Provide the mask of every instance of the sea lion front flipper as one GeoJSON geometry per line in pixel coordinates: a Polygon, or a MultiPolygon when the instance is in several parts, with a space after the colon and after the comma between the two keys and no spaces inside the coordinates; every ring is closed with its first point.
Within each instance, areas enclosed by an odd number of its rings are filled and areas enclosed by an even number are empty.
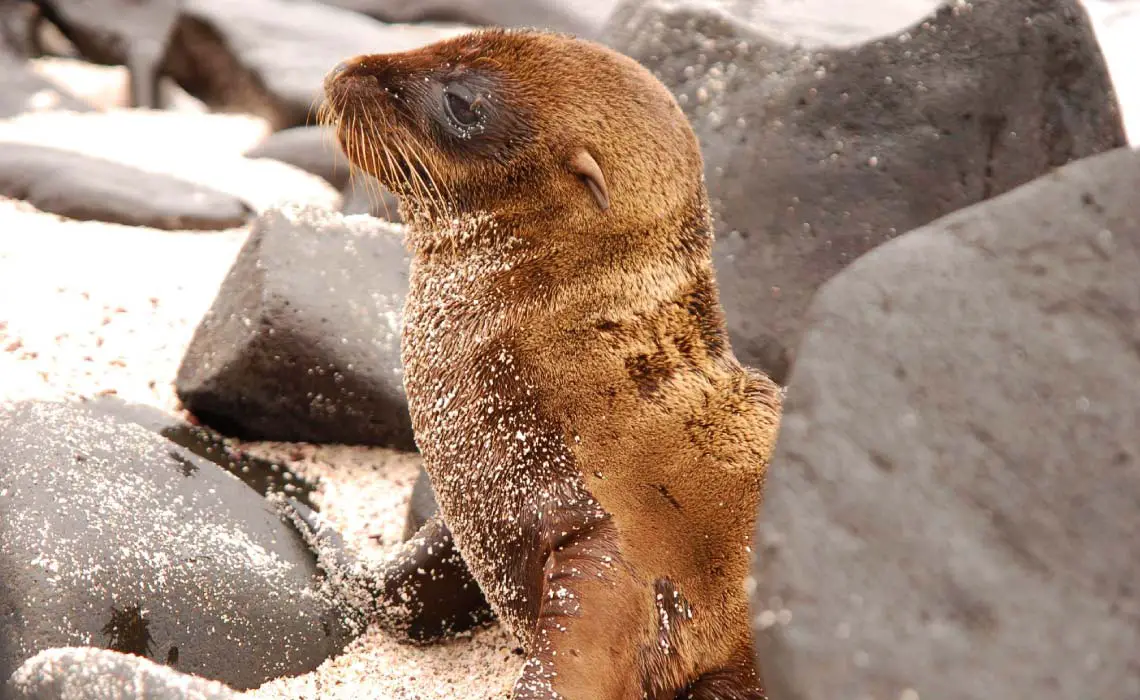
{"type": "Polygon", "coordinates": [[[287,499],[278,506],[317,556],[318,566],[325,572],[342,603],[356,616],[375,621],[385,630],[402,641],[420,644],[429,643],[481,625],[493,619],[493,613],[456,549],[449,530],[438,513],[430,518],[413,537],[398,546],[397,551],[382,564],[376,565],[356,557],[348,551],[340,535],[315,512],[294,499],[287,499]]]}

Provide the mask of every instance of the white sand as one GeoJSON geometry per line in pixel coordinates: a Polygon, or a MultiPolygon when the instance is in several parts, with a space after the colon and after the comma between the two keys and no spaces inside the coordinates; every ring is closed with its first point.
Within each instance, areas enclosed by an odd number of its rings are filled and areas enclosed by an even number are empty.
{"type": "MultiPolygon", "coordinates": [[[[172,232],[64,220],[15,201],[0,199],[0,400],[82,398],[107,393],[179,413],[172,383],[185,348],[247,234],[245,229],[214,233],[172,232]]],[[[62,146],[183,177],[247,197],[258,210],[283,199],[337,206],[337,194],[313,178],[281,164],[255,164],[238,156],[264,134],[265,123],[249,117],[195,114],[158,114],[118,111],[102,115],[34,115],[0,123],[0,139],[62,146]]],[[[374,628],[312,674],[274,681],[247,695],[264,700],[388,698],[505,698],[522,662],[510,652],[513,642],[497,626],[441,646],[417,647],[396,644],[374,628]]],[[[252,452],[288,461],[299,472],[320,478],[321,490],[314,498],[350,545],[366,556],[380,556],[400,539],[407,500],[418,468],[418,457],[380,449],[263,443],[242,445],[252,452]]],[[[1135,38],[1140,36],[1140,0],[1102,0],[1089,4],[1116,81],[1133,143],[1140,139],[1140,72],[1135,71],[1135,38]]],[[[95,74],[61,62],[41,62],[41,72],[107,104],[122,105],[124,96],[120,74],[95,74]]]]}

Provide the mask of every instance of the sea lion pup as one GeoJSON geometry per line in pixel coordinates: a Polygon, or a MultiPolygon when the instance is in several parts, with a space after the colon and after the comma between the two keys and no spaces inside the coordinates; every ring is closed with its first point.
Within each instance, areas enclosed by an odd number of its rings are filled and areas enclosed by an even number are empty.
{"type": "Polygon", "coordinates": [[[413,255],[403,334],[405,382],[416,438],[454,543],[499,619],[516,635],[528,656],[513,697],[582,699],[763,698],[753,653],[744,583],[765,468],[778,426],[781,393],[768,378],[741,368],[729,345],[710,258],[712,231],[697,139],[669,91],[638,63],[600,45],[551,33],[497,29],[473,32],[404,53],[359,56],[340,65],[325,79],[326,115],[348,157],[399,196],[413,255]]]}

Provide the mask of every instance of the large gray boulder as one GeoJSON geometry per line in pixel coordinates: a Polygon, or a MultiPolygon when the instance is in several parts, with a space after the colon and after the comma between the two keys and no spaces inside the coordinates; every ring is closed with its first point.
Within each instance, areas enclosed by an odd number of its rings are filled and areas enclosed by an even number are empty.
{"type": "Polygon", "coordinates": [[[67,150],[29,144],[0,142],[0,196],[24,200],[41,210],[78,220],[91,220],[171,230],[218,230],[240,227],[252,217],[252,207],[233,195],[162,173],[151,173],[128,165],[67,150]]]}
{"type": "Polygon", "coordinates": [[[610,19],[608,43],[648,66],[674,91],[697,131],[705,158],[707,182],[718,225],[714,256],[733,345],[739,357],[783,382],[793,361],[806,308],[817,287],[874,246],[949,213],[1008,191],[1070,161],[1126,143],[1116,98],[1089,19],[1077,0],[977,0],[944,8],[899,33],[852,48],[802,49],[782,44],[739,17],[698,0],[626,0],[610,19]]]}
{"type": "Polygon", "coordinates": [[[833,700],[845,698],[938,698],[942,700],[1140,698],[1140,284],[1140,153],[1121,149],[1073,164],[1010,193],[936,221],[864,256],[824,286],[810,307],[757,529],[752,603],[758,655],[773,700],[833,700]]]}
{"type": "Polygon", "coordinates": [[[280,517],[275,506],[225,470],[139,425],[78,404],[26,402],[0,408],[0,680],[5,680],[30,657],[54,647],[95,646],[144,657],[187,673],[223,682],[237,689],[254,688],[274,678],[312,671],[359,632],[358,619],[327,594],[315,560],[295,530],[280,517]]]}
{"type": "Polygon", "coordinates": [[[400,338],[409,262],[402,235],[388,224],[367,216],[346,217],[315,207],[287,207],[268,211],[254,222],[250,235],[221,286],[217,298],[197,328],[178,371],[175,385],[180,400],[199,420],[226,435],[246,439],[291,442],[366,444],[413,450],[415,446],[402,380],[400,338]]]}

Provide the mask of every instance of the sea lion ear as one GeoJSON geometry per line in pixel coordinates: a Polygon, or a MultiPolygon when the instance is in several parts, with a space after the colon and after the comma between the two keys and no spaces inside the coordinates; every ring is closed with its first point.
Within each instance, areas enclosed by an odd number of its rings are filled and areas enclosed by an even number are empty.
{"type": "Polygon", "coordinates": [[[607,186],[601,169],[594,157],[585,148],[581,148],[571,158],[569,164],[571,172],[580,177],[589,188],[601,209],[605,211],[609,206],[609,199],[607,186]]]}

